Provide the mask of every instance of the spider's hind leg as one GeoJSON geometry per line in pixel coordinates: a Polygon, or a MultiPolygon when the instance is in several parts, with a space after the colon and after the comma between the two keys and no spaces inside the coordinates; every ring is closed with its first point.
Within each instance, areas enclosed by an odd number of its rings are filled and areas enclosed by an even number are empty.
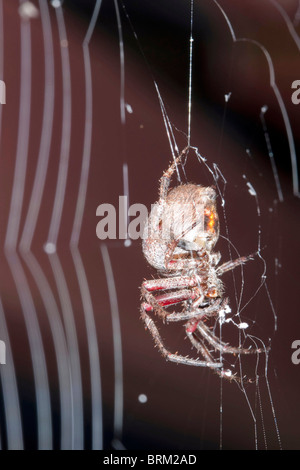
{"type": "Polygon", "coordinates": [[[222,367],[222,363],[217,362],[213,362],[201,361],[198,359],[193,359],[188,357],[175,354],[169,352],[164,345],[162,339],[156,326],[154,322],[145,311],[142,307],[141,312],[141,317],[143,320],[147,329],[148,329],[151,334],[156,345],[166,360],[177,363],[201,367],[207,367],[216,369],[222,367]]]}
{"type": "MultiPolygon", "coordinates": [[[[254,382],[254,379],[248,378],[245,376],[242,377],[235,373],[229,368],[225,370],[222,366],[221,368],[214,368],[214,372],[221,378],[223,378],[231,382],[235,382],[239,384],[249,383],[249,384],[254,382]]],[[[208,363],[212,363],[215,360],[212,355],[204,344],[200,339],[195,337],[194,332],[190,332],[186,326],[186,333],[193,346],[198,352],[202,354],[205,359],[208,363]]]]}
{"type": "MultiPolygon", "coordinates": [[[[208,364],[210,363],[214,363],[215,360],[212,355],[208,350],[206,346],[204,345],[202,341],[195,337],[194,332],[190,331],[188,327],[188,325],[186,325],[186,333],[188,338],[191,342],[193,347],[204,357],[208,364]]],[[[231,370],[229,369],[223,369],[223,367],[221,368],[214,368],[215,372],[222,378],[225,378],[230,381],[234,380],[240,382],[240,378],[235,375],[237,374],[233,374],[231,370]]]]}

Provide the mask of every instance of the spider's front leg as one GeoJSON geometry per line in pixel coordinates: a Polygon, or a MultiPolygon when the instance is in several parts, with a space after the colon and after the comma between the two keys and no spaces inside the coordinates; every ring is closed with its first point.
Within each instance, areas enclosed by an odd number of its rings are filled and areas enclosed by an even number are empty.
{"type": "Polygon", "coordinates": [[[160,188],[159,192],[161,201],[166,199],[170,183],[172,176],[176,168],[178,163],[180,163],[180,162],[183,157],[187,153],[190,148],[191,147],[187,146],[174,161],[164,173],[160,181],[160,188]]]}
{"type": "Polygon", "coordinates": [[[238,258],[234,260],[229,261],[224,263],[217,268],[216,271],[219,276],[223,275],[224,273],[234,269],[237,267],[242,265],[246,263],[247,261],[255,259],[254,258],[254,254],[253,254],[251,255],[250,255],[238,258]]]}

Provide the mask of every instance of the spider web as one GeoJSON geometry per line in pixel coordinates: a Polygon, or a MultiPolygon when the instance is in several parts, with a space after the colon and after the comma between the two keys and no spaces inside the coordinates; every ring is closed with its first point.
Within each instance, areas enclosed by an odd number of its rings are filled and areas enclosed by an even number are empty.
{"type": "MultiPolygon", "coordinates": [[[[297,271],[293,266],[298,237],[295,214],[299,207],[297,108],[291,101],[291,83],[299,77],[299,3],[275,0],[247,1],[233,8],[228,1],[182,2],[137,2],[130,0],[0,2],[0,70],[7,88],[6,105],[0,105],[1,157],[0,161],[2,249],[0,320],[0,339],[6,344],[6,366],[1,365],[0,447],[12,449],[105,449],[298,448],[299,444],[297,389],[299,381],[290,357],[290,347],[299,326],[296,301],[297,271]],[[272,349],[252,358],[220,357],[229,367],[232,363],[240,376],[251,375],[255,383],[228,383],[207,370],[167,363],[161,358],[139,320],[139,287],[143,279],[155,276],[143,259],[140,241],[131,240],[127,232],[123,239],[99,241],[95,235],[97,205],[104,203],[114,204],[122,226],[129,226],[128,206],[136,201],[149,206],[156,201],[159,179],[171,160],[188,144],[192,148],[171,184],[187,181],[217,188],[222,233],[216,249],[222,253],[222,262],[254,253],[254,260],[224,277],[226,295],[230,300],[231,314],[220,318],[214,333],[230,343],[272,349]]],[[[179,324],[160,329],[174,351],[188,348],[179,324]]]]}

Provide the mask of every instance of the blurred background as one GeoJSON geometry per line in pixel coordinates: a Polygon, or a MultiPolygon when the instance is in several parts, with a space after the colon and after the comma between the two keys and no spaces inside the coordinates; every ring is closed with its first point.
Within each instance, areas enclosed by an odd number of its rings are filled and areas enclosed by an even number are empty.
{"type": "MultiPolygon", "coordinates": [[[[300,365],[292,364],[292,342],[300,338],[299,297],[299,174],[298,167],[300,106],[292,103],[292,83],[300,78],[299,57],[300,5],[298,0],[197,1],[77,0],[28,1],[0,0],[0,77],[6,84],[6,103],[0,107],[0,232],[1,242],[0,299],[0,338],[6,345],[6,365],[0,365],[0,443],[2,449],[154,449],[183,450],[208,449],[300,449],[299,419],[300,365]],[[163,117],[161,97],[179,149],[186,147],[188,127],[191,7],[193,44],[190,143],[206,160],[207,166],[191,151],[186,162],[184,178],[193,183],[220,187],[219,206],[222,236],[217,245],[224,261],[242,255],[260,252],[241,272],[224,275],[225,288],[233,313],[239,309],[242,321],[249,323],[249,332],[259,344],[272,345],[269,355],[242,360],[243,370],[255,382],[241,387],[220,379],[209,370],[168,363],[161,357],[140,318],[140,286],[143,280],[158,276],[142,257],[141,240],[98,240],[96,208],[103,203],[113,204],[119,215],[119,196],[127,195],[131,204],[145,204],[148,208],[157,200],[159,179],[173,158],[163,117]],[[215,168],[218,179],[208,170],[215,168]]],[[[195,356],[188,346],[181,324],[166,326],[156,321],[170,350],[195,356]]],[[[239,330],[229,323],[223,332],[233,344],[238,342],[239,330]]]]}

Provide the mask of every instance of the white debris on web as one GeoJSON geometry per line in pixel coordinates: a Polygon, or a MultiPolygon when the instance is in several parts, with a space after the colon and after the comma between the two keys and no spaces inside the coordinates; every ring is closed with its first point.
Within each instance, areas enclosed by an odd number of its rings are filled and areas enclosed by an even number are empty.
{"type": "Polygon", "coordinates": [[[218,312],[219,320],[220,325],[221,325],[228,321],[226,318],[226,317],[230,312],[231,314],[231,309],[228,304],[227,306],[226,304],[225,308],[220,309],[219,314],[218,312]]]}
{"type": "Polygon", "coordinates": [[[242,322],[238,323],[233,320],[233,318],[228,318],[224,320],[224,323],[232,323],[239,329],[244,330],[248,328],[249,328],[249,324],[246,322],[242,322]]]}
{"type": "MultiPolygon", "coordinates": [[[[256,204],[257,214],[259,218],[261,214],[260,210],[260,206],[258,202],[258,196],[256,191],[252,184],[249,181],[246,181],[246,186],[247,184],[249,194],[254,197],[256,201],[256,204]]],[[[244,173],[243,175],[243,179],[246,180],[247,180],[247,177],[244,173]]],[[[260,246],[260,229],[259,231],[259,248],[260,246]]],[[[260,225],[259,226],[260,228],[260,225]]]]}
{"type": "Polygon", "coordinates": [[[231,370],[229,369],[223,371],[223,375],[229,378],[232,377],[233,374],[231,370]]]}

